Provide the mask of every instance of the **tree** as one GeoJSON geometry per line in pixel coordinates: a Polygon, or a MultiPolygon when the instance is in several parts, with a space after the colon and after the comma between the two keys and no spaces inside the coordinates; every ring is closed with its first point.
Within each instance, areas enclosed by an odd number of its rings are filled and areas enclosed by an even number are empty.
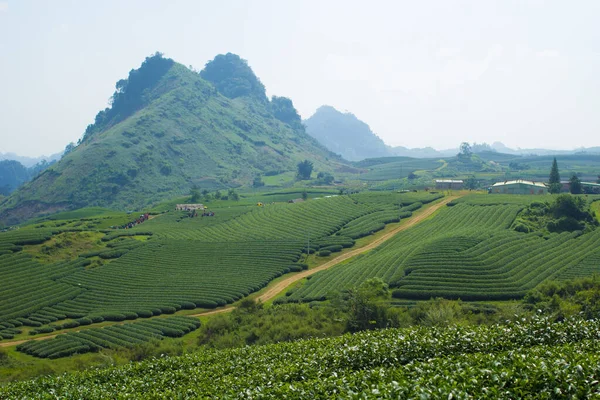
{"type": "Polygon", "coordinates": [[[332,183],[334,180],[334,176],[329,173],[323,172],[319,172],[317,176],[317,179],[321,181],[323,183],[328,185],[332,183]]]}
{"type": "Polygon", "coordinates": [[[217,190],[214,195],[215,199],[219,200],[220,198],[221,200],[222,195],[220,191],[218,190],[217,190]]]}
{"type": "Polygon", "coordinates": [[[388,326],[388,321],[387,308],[377,300],[389,299],[389,292],[387,284],[380,278],[371,278],[358,287],[351,288],[346,291],[346,307],[348,312],[347,329],[351,332],[356,332],[369,329],[384,328],[388,326]]]}
{"type": "Polygon", "coordinates": [[[462,142],[459,148],[459,152],[458,157],[461,158],[470,158],[472,154],[472,150],[471,145],[467,142],[462,142]]]}
{"type": "Polygon", "coordinates": [[[408,175],[408,179],[411,180],[413,180],[419,177],[413,172],[410,172],[408,175]]]}
{"type": "Polygon", "coordinates": [[[465,188],[471,190],[476,189],[478,185],[478,183],[474,175],[472,175],[464,181],[465,188]]]}
{"type": "Polygon", "coordinates": [[[550,193],[560,193],[561,190],[560,177],[556,158],[554,158],[553,161],[549,178],[549,183],[550,187],[549,189],[550,193]]]}
{"type": "Polygon", "coordinates": [[[600,175],[598,175],[598,178],[596,182],[600,184],[600,175]]]}
{"type": "Polygon", "coordinates": [[[264,186],[265,184],[260,175],[258,176],[256,176],[253,181],[253,187],[255,187],[255,188],[264,186]]]}
{"type": "Polygon", "coordinates": [[[308,194],[306,190],[305,189],[302,193],[302,198],[303,200],[307,200],[308,196],[308,194]]]}
{"type": "Polygon", "coordinates": [[[297,178],[300,180],[309,180],[311,176],[313,168],[313,162],[306,159],[305,160],[297,164],[297,178]]]}
{"type": "Polygon", "coordinates": [[[580,180],[576,174],[573,174],[571,178],[570,179],[570,190],[571,194],[580,194],[583,192],[583,188],[580,180]]]}
{"type": "Polygon", "coordinates": [[[76,146],[74,142],[70,142],[65,148],[65,149],[62,156],[63,157],[68,154],[72,152],[75,148],[76,146]]]}
{"type": "Polygon", "coordinates": [[[233,189],[229,189],[228,194],[228,198],[234,201],[239,201],[239,194],[233,189]]]}
{"type": "Polygon", "coordinates": [[[191,190],[190,193],[191,197],[190,202],[193,203],[197,203],[200,201],[201,197],[201,193],[198,187],[194,185],[191,190]]]}

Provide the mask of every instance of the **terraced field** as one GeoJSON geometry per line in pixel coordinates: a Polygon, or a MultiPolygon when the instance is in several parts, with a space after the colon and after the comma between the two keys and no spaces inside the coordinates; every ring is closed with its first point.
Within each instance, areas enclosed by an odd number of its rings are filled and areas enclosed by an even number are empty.
{"type": "MultiPolygon", "coordinates": [[[[72,231],[76,220],[55,220],[51,229],[36,223],[21,229],[0,234],[0,273],[8,282],[0,288],[0,339],[12,339],[23,332],[22,326],[34,328],[30,334],[50,334],[56,331],[106,321],[121,321],[173,313],[181,309],[213,308],[231,303],[262,288],[275,278],[290,271],[299,271],[306,267],[298,263],[303,251],[328,255],[354,245],[354,239],[368,235],[384,227],[387,223],[410,217],[413,211],[441,196],[424,193],[393,193],[329,197],[298,204],[270,204],[264,207],[248,206],[215,209],[215,216],[190,218],[187,212],[170,212],[145,222],[132,229],[103,229],[104,237],[96,233],[92,250],[80,253],[78,258],[51,262],[52,256],[38,260],[24,251],[24,246],[42,243],[41,252],[46,241],[64,229],[72,231]],[[148,236],[149,240],[136,240],[135,235],[148,236]]],[[[83,214],[87,226],[94,226],[96,222],[86,210],[83,214]]],[[[68,214],[69,219],[78,216],[77,212],[68,214]]],[[[106,218],[100,215],[100,220],[105,223],[106,218]]]]}
{"type": "Polygon", "coordinates": [[[194,318],[174,316],[176,317],[161,318],[138,322],[110,326],[102,328],[92,328],[78,332],[59,335],[53,339],[40,341],[29,341],[16,346],[19,351],[41,358],[48,358],[52,359],[66,357],[75,354],[82,354],[103,349],[128,348],[154,340],[159,340],[165,337],[180,337],[200,327],[200,321],[194,318]]]}
{"type": "Polygon", "coordinates": [[[394,297],[408,299],[428,299],[432,297],[459,298],[466,300],[485,300],[518,298],[544,280],[575,276],[582,276],[596,270],[594,262],[600,242],[600,230],[584,234],[580,232],[553,234],[543,237],[535,233],[523,234],[508,229],[521,209],[532,197],[497,198],[493,196],[469,196],[456,201],[432,219],[421,224],[408,232],[404,232],[375,250],[348,263],[318,274],[287,297],[291,301],[307,301],[324,299],[333,292],[359,284],[372,277],[381,277],[394,288],[394,297]]]}
{"type": "MultiPolygon", "coordinates": [[[[434,170],[438,168],[442,165],[441,161],[433,159],[414,159],[402,157],[398,157],[397,160],[390,162],[377,163],[377,159],[367,160],[356,164],[360,166],[366,166],[370,169],[368,172],[360,175],[360,180],[371,181],[383,181],[392,179],[405,178],[412,172],[420,170],[434,170]],[[370,163],[374,163],[371,165],[366,165],[370,163]]],[[[389,160],[381,159],[382,160],[388,161],[389,160]]],[[[392,160],[394,158],[388,158],[392,160]]]]}

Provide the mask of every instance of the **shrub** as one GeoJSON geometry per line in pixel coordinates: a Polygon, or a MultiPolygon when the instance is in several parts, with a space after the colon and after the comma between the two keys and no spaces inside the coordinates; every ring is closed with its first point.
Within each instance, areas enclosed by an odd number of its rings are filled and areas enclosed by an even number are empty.
{"type": "Polygon", "coordinates": [[[126,319],[126,316],[122,314],[116,313],[112,314],[107,314],[103,316],[104,320],[107,321],[122,321],[126,319]]]}
{"type": "Polygon", "coordinates": [[[92,323],[99,323],[104,321],[104,318],[102,316],[98,315],[94,315],[89,317],[91,319],[92,323]]]}
{"type": "Polygon", "coordinates": [[[337,252],[342,251],[343,247],[342,245],[331,245],[321,248],[321,251],[326,250],[328,250],[332,252],[337,252]]]}
{"type": "Polygon", "coordinates": [[[149,318],[153,316],[153,312],[148,310],[141,310],[136,312],[139,317],[142,318],[149,318]]]}
{"type": "Polygon", "coordinates": [[[196,308],[196,305],[194,303],[190,302],[182,302],[181,304],[180,302],[181,309],[183,309],[192,310],[196,308]]]}
{"type": "Polygon", "coordinates": [[[41,327],[36,330],[38,334],[39,333],[50,333],[55,331],[55,327],[53,326],[44,326],[42,327],[41,327]]]}
{"type": "MultiPolygon", "coordinates": [[[[68,321],[62,324],[62,329],[76,328],[77,327],[81,325],[76,321],[75,320],[73,321],[68,321]]],[[[40,328],[40,330],[42,329],[44,328],[40,328]]]]}
{"type": "Polygon", "coordinates": [[[322,257],[323,257],[331,255],[331,251],[329,250],[322,250],[317,254],[322,257]]]}

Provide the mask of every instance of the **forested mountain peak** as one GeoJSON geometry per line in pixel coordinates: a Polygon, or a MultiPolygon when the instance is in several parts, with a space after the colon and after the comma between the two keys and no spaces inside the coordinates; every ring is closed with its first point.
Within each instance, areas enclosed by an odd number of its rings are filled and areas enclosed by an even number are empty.
{"type": "Polygon", "coordinates": [[[214,85],[221,94],[231,99],[243,96],[250,96],[263,102],[267,102],[265,87],[251,69],[246,60],[235,54],[231,53],[217,55],[213,60],[207,63],[204,69],[200,72],[200,76],[214,85]]]}
{"type": "Polygon", "coordinates": [[[157,52],[151,56],[147,57],[138,69],[132,69],[129,73],[128,78],[119,80],[115,86],[115,91],[110,99],[111,106],[106,108],[98,113],[93,124],[88,125],[82,141],[88,140],[97,132],[101,131],[123,120],[150,102],[153,99],[149,92],[157,85],[160,80],[175,63],[172,59],[164,58],[162,53],[157,52]]]}

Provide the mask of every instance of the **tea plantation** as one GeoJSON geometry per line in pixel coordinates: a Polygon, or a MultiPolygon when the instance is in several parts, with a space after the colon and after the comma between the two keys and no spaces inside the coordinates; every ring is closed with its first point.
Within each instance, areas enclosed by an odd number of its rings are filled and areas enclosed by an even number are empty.
{"type": "Polygon", "coordinates": [[[511,226],[520,210],[534,200],[535,196],[487,196],[478,195],[465,197],[451,203],[434,218],[424,222],[409,231],[403,232],[371,252],[355,259],[346,265],[340,265],[317,274],[302,287],[297,289],[287,297],[287,301],[309,301],[326,299],[332,292],[358,285],[371,277],[381,277],[394,288],[394,297],[406,299],[428,299],[434,297],[468,300],[502,300],[522,297],[527,291],[546,279],[560,279],[591,275],[600,272],[600,266],[593,261],[598,259],[600,240],[600,229],[585,233],[580,231],[548,234],[515,232],[511,226]]]}
{"type": "Polygon", "coordinates": [[[481,399],[516,398],[555,399],[590,398],[599,396],[598,377],[600,370],[600,324],[597,320],[585,321],[574,319],[556,322],[537,317],[530,320],[502,325],[468,327],[392,329],[366,332],[329,339],[313,339],[282,344],[248,347],[222,351],[206,350],[178,357],[163,357],[106,369],[89,370],[56,377],[43,377],[36,380],[9,384],[0,388],[0,398],[183,398],[292,398],[296,399],[335,398],[409,399],[420,398],[476,398],[481,399]]]}
{"type": "Polygon", "coordinates": [[[65,329],[107,321],[124,321],[175,313],[182,309],[213,308],[231,303],[261,289],[277,276],[306,267],[299,262],[303,252],[330,254],[354,245],[355,239],[369,235],[383,228],[387,223],[410,217],[413,211],[442,196],[428,193],[383,193],[346,196],[332,196],[296,204],[278,203],[261,207],[245,205],[211,209],[215,215],[210,217],[191,217],[189,212],[167,212],[140,223],[131,229],[94,229],[95,226],[125,223],[137,217],[94,209],[63,213],[64,221],[57,216],[36,221],[20,229],[0,233],[0,272],[4,282],[0,289],[0,339],[12,339],[21,334],[27,326],[30,334],[46,334],[65,329]],[[64,250],[77,245],[84,249],[74,257],[64,250]],[[84,242],[90,237],[100,238],[91,243],[84,242]],[[91,232],[97,236],[76,236],[91,232]]]}

